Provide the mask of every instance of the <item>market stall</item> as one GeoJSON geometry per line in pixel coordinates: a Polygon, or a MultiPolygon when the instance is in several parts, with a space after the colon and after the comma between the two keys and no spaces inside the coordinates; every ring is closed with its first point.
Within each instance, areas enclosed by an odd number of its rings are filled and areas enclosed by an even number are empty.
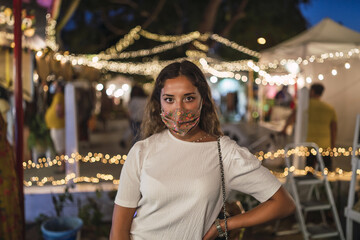
{"type": "MultiPolygon", "coordinates": [[[[316,82],[320,82],[326,87],[322,99],[334,107],[336,111],[338,119],[338,130],[337,145],[342,146],[351,146],[353,138],[356,114],[360,112],[360,106],[355,103],[360,103],[360,67],[359,52],[360,40],[360,33],[354,31],[339,24],[328,18],[326,18],[313,27],[286,41],[274,47],[263,51],[259,62],[260,66],[268,68],[268,72],[283,70],[290,65],[295,63],[299,66],[299,70],[296,75],[298,88],[299,90],[303,86],[308,86],[312,83],[316,82]]],[[[304,125],[299,130],[306,133],[304,125]]]]}

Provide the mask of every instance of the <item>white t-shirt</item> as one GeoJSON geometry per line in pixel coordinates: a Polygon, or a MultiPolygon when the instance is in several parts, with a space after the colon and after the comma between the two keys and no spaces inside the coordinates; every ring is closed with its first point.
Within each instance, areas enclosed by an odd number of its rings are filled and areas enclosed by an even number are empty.
{"type": "MultiPolygon", "coordinates": [[[[130,151],[122,170],[117,195],[115,201],[117,205],[130,208],[137,208],[137,215],[133,220],[131,231],[132,239],[136,240],[169,239],[177,240],[188,239],[194,240],[201,239],[212,225],[221,210],[222,205],[221,182],[217,142],[188,142],[177,139],[167,129],[162,132],[154,135],[142,141],[137,142],[130,151]]],[[[261,202],[266,201],[278,190],[281,184],[266,168],[262,167],[260,161],[245,148],[238,146],[236,142],[223,135],[220,140],[224,167],[226,190],[227,196],[231,190],[236,190],[253,196],[261,202]]]]}

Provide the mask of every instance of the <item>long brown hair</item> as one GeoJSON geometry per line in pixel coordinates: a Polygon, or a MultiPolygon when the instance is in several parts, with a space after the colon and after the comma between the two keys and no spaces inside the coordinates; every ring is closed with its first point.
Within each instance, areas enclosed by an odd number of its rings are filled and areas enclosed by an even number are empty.
{"type": "Polygon", "coordinates": [[[160,118],[161,106],[160,100],[161,90],[164,86],[166,80],[175,78],[179,76],[186,76],[198,90],[203,100],[203,104],[200,118],[199,127],[210,135],[219,136],[223,135],[220,127],[220,123],[217,115],[214,102],[212,98],[210,88],[203,73],[194,63],[184,60],[186,61],[172,63],[162,69],[157,78],[155,84],[153,91],[148,101],[145,111],[141,127],[141,132],[142,138],[146,138],[167,128],[160,118]]]}

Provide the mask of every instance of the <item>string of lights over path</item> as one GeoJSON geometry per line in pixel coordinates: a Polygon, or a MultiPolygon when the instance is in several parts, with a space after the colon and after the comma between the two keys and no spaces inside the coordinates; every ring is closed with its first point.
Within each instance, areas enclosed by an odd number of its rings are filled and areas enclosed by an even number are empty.
{"type": "MultiPolygon", "coordinates": [[[[220,61],[207,56],[208,47],[201,42],[211,39],[235,50],[248,55],[252,58],[258,59],[262,56],[260,53],[247,48],[216,34],[210,33],[201,34],[200,32],[196,31],[180,35],[162,35],[149,32],[138,26],[134,28],[114,45],[99,53],[86,55],[82,54],[78,55],[67,52],[62,53],[58,52],[59,47],[56,41],[55,32],[56,22],[47,14],[46,40],[47,46],[55,52],[54,58],[62,63],[70,62],[73,65],[82,65],[113,72],[151,76],[156,76],[163,67],[174,61],[180,61],[187,58],[199,63],[204,71],[214,76],[222,78],[235,78],[240,81],[241,76],[237,78],[236,77],[247,71],[253,71],[258,72],[259,77],[255,79],[255,84],[272,85],[291,85],[296,83],[294,74],[289,74],[273,76],[267,72],[276,69],[283,69],[286,65],[295,63],[304,66],[313,63],[322,63],[333,60],[357,58],[360,56],[360,51],[357,47],[347,52],[324,53],[318,56],[309,56],[305,58],[275,60],[265,64],[259,64],[252,60],[230,61],[220,61]],[[149,60],[145,62],[120,62],[115,60],[149,56],[158,54],[183,45],[190,43],[198,50],[190,50],[186,51],[186,57],[172,60],[173,61],[160,61],[156,59],[149,60]],[[141,37],[164,43],[151,49],[143,49],[135,51],[123,51],[127,48],[135,43],[141,37]]],[[[320,80],[324,80],[324,74],[320,74],[316,77],[320,80]]],[[[44,55],[41,49],[37,54],[37,58],[44,55]]],[[[344,64],[345,69],[350,69],[350,62],[344,64]]],[[[337,75],[336,69],[332,69],[330,74],[337,75]]],[[[312,79],[308,76],[306,82],[311,83],[312,79]]]]}

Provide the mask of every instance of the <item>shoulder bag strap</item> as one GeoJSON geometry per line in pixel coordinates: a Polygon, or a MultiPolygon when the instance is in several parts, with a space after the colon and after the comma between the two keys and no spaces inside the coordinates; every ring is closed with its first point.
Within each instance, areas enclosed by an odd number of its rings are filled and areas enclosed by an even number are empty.
{"type": "Polygon", "coordinates": [[[220,137],[217,138],[218,152],[219,156],[220,170],[222,186],[222,190],[223,208],[224,215],[225,229],[225,239],[227,240],[228,238],[227,223],[226,206],[225,204],[226,200],[225,182],[224,174],[224,170],[222,156],[220,141],[220,137]]]}

